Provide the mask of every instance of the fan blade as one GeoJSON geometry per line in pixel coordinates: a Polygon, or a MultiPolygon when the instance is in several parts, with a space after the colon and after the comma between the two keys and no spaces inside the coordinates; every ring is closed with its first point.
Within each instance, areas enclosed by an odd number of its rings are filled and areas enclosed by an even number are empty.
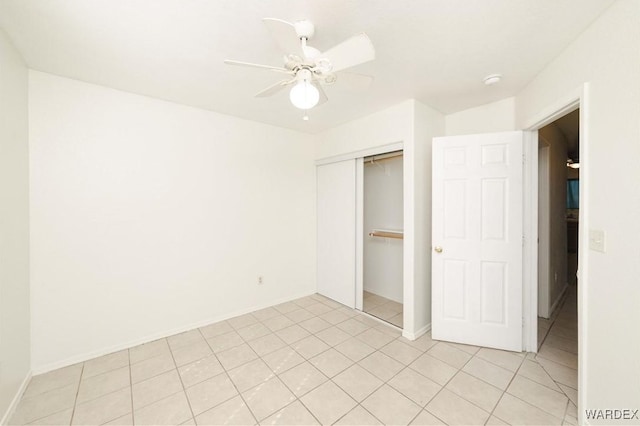
{"type": "Polygon", "coordinates": [[[375,59],[375,50],[371,41],[364,32],[346,40],[321,54],[320,58],[327,58],[332,65],[331,71],[336,72],[375,59]]]}
{"type": "Polygon", "coordinates": [[[224,64],[231,65],[249,67],[267,69],[271,70],[285,73],[294,75],[294,73],[290,70],[285,69],[285,68],[266,65],[251,63],[239,61],[232,60],[224,60],[224,64]]]}
{"type": "Polygon", "coordinates": [[[374,80],[373,76],[366,75],[346,72],[342,72],[338,74],[337,81],[342,85],[349,89],[357,91],[363,91],[369,89],[372,84],[374,80]]]}
{"type": "Polygon", "coordinates": [[[295,54],[302,58],[305,58],[305,54],[302,48],[302,45],[297,33],[294,25],[283,20],[272,18],[264,18],[263,21],[267,27],[275,41],[283,52],[287,54],[295,54]]]}
{"type": "Polygon", "coordinates": [[[321,105],[329,100],[321,84],[316,82],[311,83],[318,89],[320,97],[318,103],[315,105],[317,106],[321,105]]]}
{"type": "Polygon", "coordinates": [[[276,93],[283,89],[288,85],[296,81],[294,78],[290,80],[283,80],[276,83],[257,93],[254,97],[266,97],[271,96],[276,93]]]}

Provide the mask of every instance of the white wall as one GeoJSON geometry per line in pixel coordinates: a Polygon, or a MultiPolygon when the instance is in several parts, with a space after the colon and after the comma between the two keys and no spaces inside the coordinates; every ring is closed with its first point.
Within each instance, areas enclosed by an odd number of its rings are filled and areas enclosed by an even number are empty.
{"type": "Polygon", "coordinates": [[[316,135],[316,158],[320,159],[389,144],[411,140],[413,135],[412,125],[414,100],[408,100],[381,111],[327,130],[316,135]]]}
{"type": "Polygon", "coordinates": [[[566,205],[567,169],[566,164],[567,154],[567,142],[561,131],[555,125],[551,124],[539,129],[539,136],[549,142],[549,247],[548,257],[549,273],[549,282],[547,298],[548,302],[547,313],[552,314],[551,310],[561,296],[567,284],[567,236],[566,205]]]}
{"type": "Polygon", "coordinates": [[[315,292],[315,198],[314,147],[311,137],[300,133],[41,73],[30,71],[31,216],[31,252],[34,370],[45,370],[244,311],[315,292]],[[257,276],[264,276],[264,285],[257,285],[257,276]]]}
{"type": "MultiPolygon", "coordinates": [[[[511,97],[505,99],[465,110],[450,114],[445,117],[446,135],[462,135],[467,134],[509,131],[516,130],[515,113],[515,98],[511,97]]],[[[491,90],[491,87],[487,87],[486,90],[491,90]]]]}
{"type": "Polygon", "coordinates": [[[27,102],[28,96],[28,71],[20,55],[12,45],[4,32],[0,28],[0,423],[30,370],[29,244],[29,203],[28,116],[27,102]]]}
{"type": "Polygon", "coordinates": [[[443,115],[430,107],[419,102],[415,102],[414,127],[414,164],[413,177],[414,208],[415,223],[414,250],[416,262],[414,266],[414,300],[415,322],[423,327],[431,327],[431,265],[432,229],[431,225],[432,203],[432,138],[445,135],[445,120],[443,115]]]}
{"type": "Polygon", "coordinates": [[[403,199],[404,209],[403,274],[405,303],[404,308],[404,335],[410,339],[429,328],[431,317],[430,285],[431,281],[430,259],[431,169],[431,141],[434,136],[442,136],[444,132],[444,115],[414,100],[408,100],[376,113],[328,130],[315,136],[316,142],[316,158],[321,159],[398,142],[404,142],[403,168],[404,182],[403,199]],[[407,300],[414,302],[408,304],[407,300]]]}
{"type": "Polygon", "coordinates": [[[364,290],[403,304],[403,241],[399,239],[372,237],[367,236],[374,229],[403,230],[403,158],[398,156],[364,164],[364,242],[364,290]]]}
{"type": "MultiPolygon", "coordinates": [[[[537,199],[538,207],[537,224],[538,228],[537,261],[537,317],[550,318],[549,288],[551,283],[550,260],[550,242],[551,238],[550,227],[550,189],[549,185],[550,177],[550,167],[549,162],[550,144],[545,140],[539,137],[538,142],[538,195],[537,199]]],[[[540,343],[541,329],[537,330],[538,338],[536,349],[540,343]]],[[[537,318],[535,322],[537,324],[537,318]]]]}
{"type": "Polygon", "coordinates": [[[605,230],[606,253],[588,251],[587,263],[580,265],[580,299],[585,302],[580,306],[582,333],[580,366],[584,374],[580,383],[583,398],[581,409],[637,407],[640,400],[640,387],[634,378],[640,377],[640,343],[634,328],[629,328],[629,324],[640,324],[640,286],[638,282],[640,270],[640,189],[637,162],[640,157],[640,48],[640,1],[617,1],[558,57],[545,68],[516,99],[518,125],[524,128],[531,119],[585,82],[589,83],[589,109],[582,112],[588,137],[581,151],[581,182],[587,184],[588,192],[580,194],[587,207],[586,220],[580,223],[581,231],[590,229],[605,230]]]}

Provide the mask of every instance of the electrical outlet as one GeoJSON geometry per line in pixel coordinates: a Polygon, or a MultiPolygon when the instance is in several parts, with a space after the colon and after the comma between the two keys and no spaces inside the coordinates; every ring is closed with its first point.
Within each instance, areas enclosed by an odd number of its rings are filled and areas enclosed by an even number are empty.
{"type": "Polygon", "coordinates": [[[263,283],[263,276],[258,276],[258,285],[262,285],[263,283]]]}

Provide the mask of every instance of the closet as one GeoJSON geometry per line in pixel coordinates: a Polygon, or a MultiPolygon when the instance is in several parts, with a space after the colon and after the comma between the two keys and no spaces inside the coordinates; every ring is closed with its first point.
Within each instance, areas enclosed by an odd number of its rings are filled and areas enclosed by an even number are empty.
{"type": "Polygon", "coordinates": [[[317,165],[317,282],[318,292],[349,307],[358,309],[398,327],[403,328],[403,253],[404,249],[403,230],[403,152],[397,148],[380,154],[328,161],[317,165]]]}
{"type": "Polygon", "coordinates": [[[403,158],[402,151],[364,158],[363,173],[363,223],[364,227],[363,262],[363,311],[385,321],[402,328],[403,324],[403,158]]]}

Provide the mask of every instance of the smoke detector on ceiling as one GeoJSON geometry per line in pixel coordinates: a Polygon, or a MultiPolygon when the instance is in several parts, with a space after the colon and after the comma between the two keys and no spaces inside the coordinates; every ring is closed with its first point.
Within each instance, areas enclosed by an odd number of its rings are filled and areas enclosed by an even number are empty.
{"type": "Polygon", "coordinates": [[[493,85],[494,85],[500,82],[502,78],[502,74],[493,74],[486,76],[483,80],[484,84],[488,86],[493,85]]]}

